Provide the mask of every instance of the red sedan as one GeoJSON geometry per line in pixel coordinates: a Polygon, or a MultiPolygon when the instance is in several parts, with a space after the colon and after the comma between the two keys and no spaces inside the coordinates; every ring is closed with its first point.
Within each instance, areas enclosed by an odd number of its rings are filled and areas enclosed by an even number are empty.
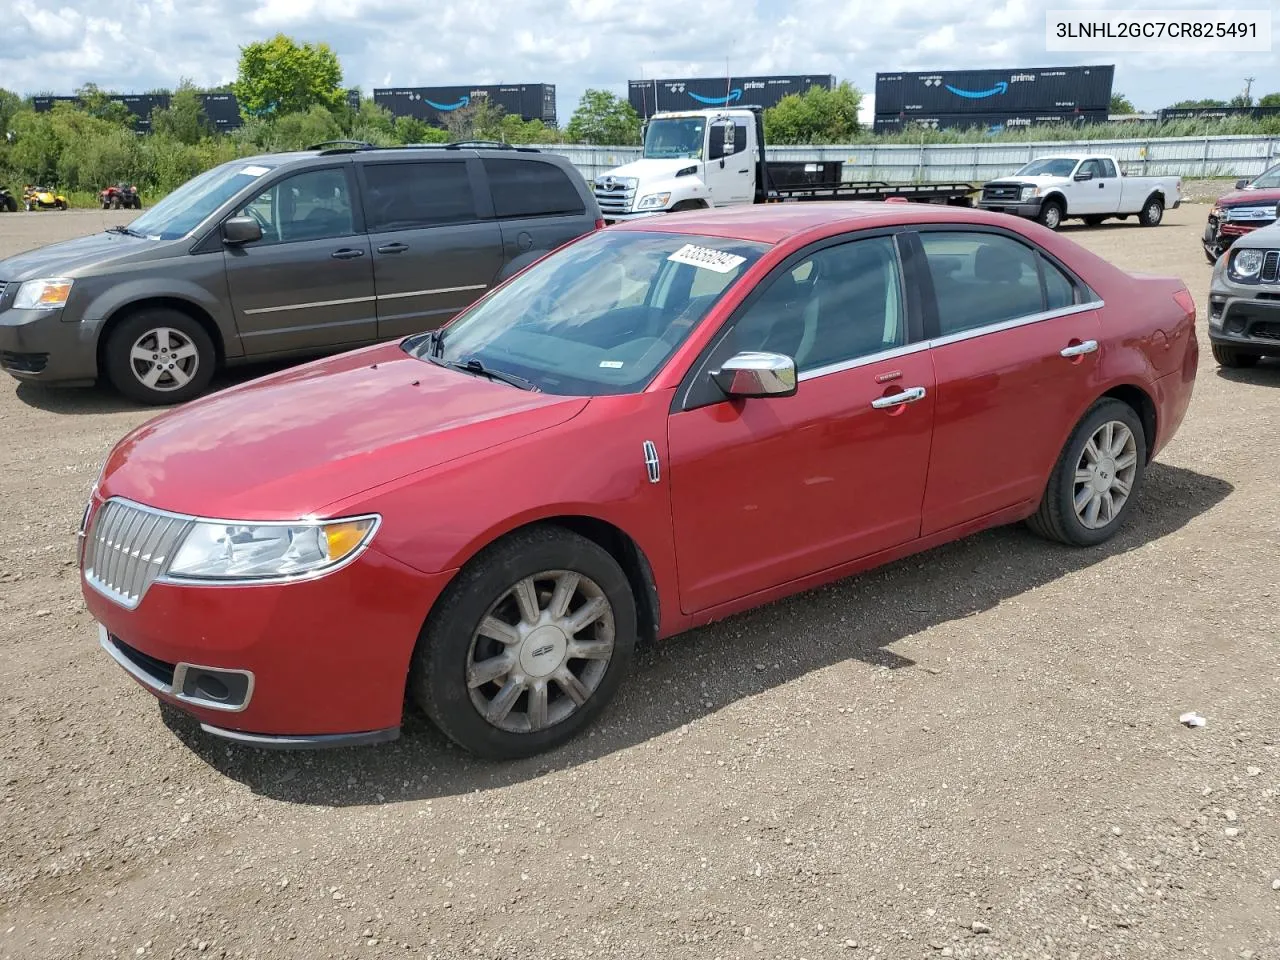
{"type": "Polygon", "coordinates": [[[489,294],[441,330],[311,363],[188,404],[136,428],[108,457],[82,522],[82,589],[107,653],[154,694],[196,716],[208,732],[250,744],[281,747],[374,742],[398,735],[406,691],[451,739],[480,755],[515,758],[557,746],[587,725],[623,682],[637,640],[669,635],[996,525],[1026,520],[1040,534],[1082,548],[1107,540],[1124,524],[1148,464],[1179,428],[1191,396],[1198,359],[1194,301],[1179,279],[1130,275],[1033,222],[978,211],[917,204],[808,203],[694,212],[615,226],[568,245],[489,294]]]}

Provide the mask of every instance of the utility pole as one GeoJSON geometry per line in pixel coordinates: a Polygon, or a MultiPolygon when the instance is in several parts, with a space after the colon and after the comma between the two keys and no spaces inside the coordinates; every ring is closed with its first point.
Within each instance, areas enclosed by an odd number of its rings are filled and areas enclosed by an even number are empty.
{"type": "Polygon", "coordinates": [[[1251,87],[1256,78],[1251,76],[1245,78],[1246,81],[1245,98],[1251,105],[1251,87]]]}

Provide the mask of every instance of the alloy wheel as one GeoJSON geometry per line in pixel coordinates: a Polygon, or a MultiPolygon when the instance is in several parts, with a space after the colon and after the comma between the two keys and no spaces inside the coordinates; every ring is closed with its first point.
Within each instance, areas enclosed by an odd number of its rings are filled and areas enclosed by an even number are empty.
{"type": "Polygon", "coordinates": [[[200,358],[196,344],[182,331],[166,326],[145,331],[134,343],[129,354],[130,368],[138,382],[150,390],[165,392],[178,390],[189,384],[199,368],[200,358]]]}
{"type": "Polygon", "coordinates": [[[1075,469],[1073,504],[1077,517],[1086,528],[1093,530],[1103,529],[1115,520],[1131,495],[1138,467],[1137,442],[1127,424],[1113,420],[1102,424],[1086,443],[1075,469]]]}

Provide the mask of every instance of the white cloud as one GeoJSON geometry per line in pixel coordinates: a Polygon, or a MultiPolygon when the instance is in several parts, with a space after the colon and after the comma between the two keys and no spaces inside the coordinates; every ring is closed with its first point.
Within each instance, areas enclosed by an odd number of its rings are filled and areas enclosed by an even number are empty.
{"type": "MultiPolygon", "coordinates": [[[[727,64],[733,73],[834,74],[871,93],[876,71],[1116,63],[1116,89],[1151,110],[1185,97],[1229,97],[1243,89],[1245,75],[1255,76],[1254,93],[1280,90],[1280,74],[1274,54],[1174,58],[1157,54],[1100,54],[1071,57],[1045,53],[1044,13],[1049,8],[1139,9],[1150,3],[1055,0],[999,0],[980,6],[958,0],[810,0],[799,7],[787,0],[705,0],[697,5],[674,0],[487,0],[437,0],[429,5],[416,0],[113,0],[107,17],[99,0],[11,0],[0,51],[0,84],[27,93],[68,93],[84,81],[128,93],[175,85],[182,75],[209,86],[234,79],[239,46],[282,30],[301,40],[327,41],[341,56],[347,84],[363,86],[543,82],[556,84],[560,119],[566,122],[584,88],[596,85],[624,95],[628,78],[723,75],[727,64]]],[[[1161,8],[1203,9],[1204,0],[1160,0],[1161,8]]]]}

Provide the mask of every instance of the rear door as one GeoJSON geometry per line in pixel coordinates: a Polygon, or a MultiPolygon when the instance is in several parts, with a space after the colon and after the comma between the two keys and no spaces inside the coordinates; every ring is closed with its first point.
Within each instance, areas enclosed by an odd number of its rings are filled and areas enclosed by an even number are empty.
{"type": "Polygon", "coordinates": [[[236,214],[253,216],[264,229],[261,241],[223,248],[229,295],[246,355],[256,355],[329,348],[373,341],[377,334],[373,270],[368,239],[361,227],[350,163],[338,163],[285,176],[273,182],[236,214]]]}
{"type": "Polygon", "coordinates": [[[912,277],[926,298],[925,320],[936,379],[935,421],[921,532],[925,536],[1010,507],[1040,500],[1050,472],[1071,430],[1098,392],[1100,324],[1095,296],[1063,267],[1022,238],[994,229],[970,227],[963,229],[923,228],[915,238],[924,255],[907,261],[913,269],[925,266],[912,277]]]}
{"type": "Polygon", "coordinates": [[[581,191],[563,168],[549,161],[535,158],[490,158],[481,161],[501,234],[502,250],[500,277],[504,277],[563,244],[595,229],[594,211],[590,211],[581,191]]]}
{"type": "Polygon", "coordinates": [[[393,339],[440,326],[481,296],[493,283],[502,262],[502,239],[498,225],[489,215],[487,202],[481,203],[484,187],[478,160],[453,153],[441,156],[363,160],[358,166],[363,206],[373,254],[373,271],[377,302],[377,338],[393,339]]]}

